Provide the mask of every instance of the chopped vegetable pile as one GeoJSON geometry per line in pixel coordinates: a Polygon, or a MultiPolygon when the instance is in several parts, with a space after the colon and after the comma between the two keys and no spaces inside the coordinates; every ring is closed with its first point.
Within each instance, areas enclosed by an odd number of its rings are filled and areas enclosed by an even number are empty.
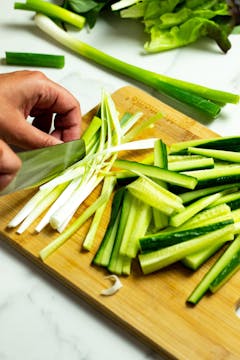
{"type": "Polygon", "coordinates": [[[168,146],[159,138],[136,139],[142,132],[161,118],[161,114],[157,114],[147,121],[141,121],[142,113],[126,114],[120,118],[110,94],[103,92],[99,111],[92,119],[82,138],[86,145],[86,156],[54,178],[42,185],[36,193],[10,222],[7,227],[17,228],[17,233],[22,234],[35,220],[40,219],[34,229],[38,232],[49,226],[61,233],[40,251],[39,257],[44,261],[72,236],[87,220],[91,219],[91,225],[82,244],[82,248],[93,253],[92,265],[103,267],[113,275],[130,275],[133,262],[137,261],[143,274],[156,272],[177,262],[195,271],[214,254],[219,253],[218,259],[187,299],[188,303],[197,304],[207,291],[216,292],[240,267],[240,136],[187,141],[168,146]],[[111,203],[111,214],[104,233],[95,252],[100,220],[105,216],[106,208],[111,203]],[[97,187],[101,187],[100,195],[76,218],[76,212],[97,187]],[[148,152],[139,162],[120,156],[124,150],[137,152],[143,150],[148,152]]]}

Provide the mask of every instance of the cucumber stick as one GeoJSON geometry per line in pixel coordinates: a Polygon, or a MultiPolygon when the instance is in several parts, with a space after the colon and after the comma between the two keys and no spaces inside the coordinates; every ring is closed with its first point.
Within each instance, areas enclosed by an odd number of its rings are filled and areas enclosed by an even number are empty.
{"type": "Polygon", "coordinates": [[[118,228],[120,216],[121,208],[125,191],[125,188],[121,188],[115,192],[113,199],[110,220],[103,238],[99,247],[93,259],[93,263],[96,265],[103,266],[108,266],[110,259],[118,228]]]}
{"type": "Polygon", "coordinates": [[[209,233],[216,230],[223,228],[223,227],[233,223],[233,219],[229,219],[224,221],[211,224],[200,227],[197,227],[185,230],[179,231],[166,232],[154,234],[147,234],[146,236],[139,239],[141,251],[144,252],[148,252],[156,250],[184,242],[209,233]]]}
{"type": "Polygon", "coordinates": [[[213,158],[209,158],[211,157],[207,158],[203,158],[197,159],[185,160],[170,162],[168,168],[169,170],[174,171],[181,172],[189,170],[195,170],[202,169],[213,168],[214,166],[214,162],[213,158]]]}
{"type": "Polygon", "coordinates": [[[196,270],[222,247],[226,241],[227,242],[229,240],[228,237],[221,243],[220,243],[212,245],[211,246],[196,253],[186,256],[182,261],[183,264],[187,267],[193,270],[196,270]]]}
{"type": "Polygon", "coordinates": [[[236,251],[239,251],[240,247],[240,236],[238,236],[223,254],[215,263],[205,275],[203,278],[190,295],[187,300],[187,302],[193,304],[197,304],[209,288],[211,284],[227,265],[232,258],[236,251]]]}
{"type": "Polygon", "coordinates": [[[213,206],[215,207],[205,209],[187,221],[182,225],[178,228],[178,230],[182,230],[192,228],[209,224],[225,220],[229,218],[233,219],[233,215],[229,206],[225,204],[220,204],[222,205],[213,206]]]}
{"type": "Polygon", "coordinates": [[[182,202],[180,198],[158,184],[150,179],[145,177],[139,177],[139,178],[127,186],[128,191],[133,195],[142,201],[154,208],[158,209],[167,215],[171,215],[175,211],[180,211],[184,209],[182,202]]]}
{"type": "Polygon", "coordinates": [[[232,184],[240,181],[240,164],[239,166],[225,167],[211,169],[201,170],[197,170],[184,172],[184,174],[197,178],[198,182],[196,186],[196,190],[198,188],[203,188],[206,186],[213,186],[227,184],[232,184]]]}
{"type": "Polygon", "coordinates": [[[181,260],[191,253],[195,253],[207,247],[218,243],[222,243],[225,238],[229,236],[229,240],[233,240],[234,236],[234,227],[232,224],[226,226],[223,228],[193,239],[188,241],[155,251],[139,255],[139,260],[141,268],[144,274],[148,274],[156,271],[176,262],[181,260]]]}
{"type": "Polygon", "coordinates": [[[183,204],[186,204],[191,202],[201,197],[203,197],[209,195],[225,190],[233,188],[239,188],[240,184],[238,183],[232,184],[225,184],[217,186],[214,186],[196,190],[190,191],[180,194],[179,195],[181,198],[183,202],[183,204]]]}
{"type": "MultiPolygon", "coordinates": [[[[163,143],[163,141],[159,139],[159,140],[155,141],[154,148],[154,165],[164,169],[168,169],[168,160],[167,147],[165,143],[163,143]]],[[[155,229],[158,230],[167,227],[168,223],[168,216],[161,211],[161,210],[154,208],[153,209],[153,221],[155,229]]],[[[155,180],[158,184],[165,188],[167,188],[167,184],[163,181],[159,180],[155,180]]]]}
{"type": "Polygon", "coordinates": [[[228,263],[218,275],[212,282],[209,287],[209,290],[213,293],[214,293],[220,289],[240,268],[240,242],[239,237],[231,244],[230,245],[226,252],[230,253],[231,251],[231,257],[228,263]]]}
{"type": "Polygon", "coordinates": [[[110,272],[119,275],[123,275],[121,274],[129,275],[130,271],[130,267],[131,259],[128,257],[124,255],[120,254],[120,249],[123,235],[127,222],[130,211],[130,207],[132,198],[130,193],[127,191],[125,191],[123,201],[120,217],[119,224],[115,240],[108,267],[107,267],[110,272]]]}
{"type": "Polygon", "coordinates": [[[181,212],[177,214],[175,214],[171,217],[169,222],[171,226],[176,227],[180,226],[181,225],[198,213],[205,208],[218,199],[222,196],[222,193],[215,193],[217,194],[210,195],[206,197],[201,198],[197,200],[193,203],[189,205],[181,212]]]}
{"type": "Polygon", "coordinates": [[[229,162],[233,162],[239,163],[240,161],[240,153],[235,151],[218,150],[212,149],[198,148],[190,147],[186,150],[188,150],[188,153],[192,154],[205,156],[211,158],[222,160],[229,162]]]}
{"type": "Polygon", "coordinates": [[[166,169],[162,169],[157,166],[140,163],[134,161],[122,160],[119,159],[114,162],[114,166],[118,167],[121,169],[129,170],[138,175],[140,174],[144,175],[161,180],[171,184],[191,189],[195,188],[197,184],[197,180],[193,177],[188,175],[182,174],[172,171],[166,169]]]}
{"type": "Polygon", "coordinates": [[[238,206],[240,202],[240,192],[239,191],[229,194],[227,194],[218,199],[212,204],[211,203],[210,207],[213,206],[222,204],[226,204],[232,209],[238,208],[240,206],[238,206]]]}
{"type": "Polygon", "coordinates": [[[145,235],[150,223],[152,216],[152,210],[150,206],[144,203],[133,196],[132,197],[131,207],[129,213],[129,214],[125,228],[122,236],[122,240],[120,248],[120,254],[125,255],[131,258],[135,258],[139,250],[139,238],[145,235]]]}
{"type": "Polygon", "coordinates": [[[202,147],[210,149],[216,149],[232,151],[239,151],[240,149],[240,136],[228,136],[220,138],[222,137],[208,139],[199,139],[182,142],[179,142],[171,145],[169,153],[172,154],[186,153],[188,148],[191,147],[202,147]]]}

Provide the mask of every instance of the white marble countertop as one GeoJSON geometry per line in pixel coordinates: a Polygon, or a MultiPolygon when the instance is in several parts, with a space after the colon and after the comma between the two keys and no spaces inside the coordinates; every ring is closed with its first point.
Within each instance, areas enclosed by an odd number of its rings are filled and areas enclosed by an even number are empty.
{"type": "MultiPolygon", "coordinates": [[[[161,359],[157,354],[77,297],[41,271],[1,241],[0,246],[0,360],[86,360],[105,359],[126,360],[161,359]]],[[[123,60],[166,75],[225,90],[240,93],[240,72],[239,68],[240,48],[239,35],[231,36],[232,47],[227,55],[222,54],[215,44],[207,40],[201,41],[192,46],[165,53],[152,55],[143,55],[142,46],[142,26],[138,24],[126,25],[113,16],[106,22],[100,20],[94,30],[81,32],[81,36],[83,40],[104,51],[123,60]]],[[[81,102],[82,112],[86,112],[99,101],[101,88],[105,87],[109,92],[128,84],[136,85],[155,94],[151,90],[125,78],[119,76],[78,57],[55,43],[37,29],[33,24],[30,13],[21,11],[13,10],[14,0],[1,0],[0,17],[0,57],[4,58],[5,51],[25,51],[48,52],[65,54],[67,62],[63,70],[44,70],[47,76],[69,88],[81,102]]],[[[240,106],[227,105],[217,119],[205,125],[223,135],[240,133],[240,106]]],[[[0,63],[0,73],[12,71],[20,68],[7,66],[0,63]]]]}

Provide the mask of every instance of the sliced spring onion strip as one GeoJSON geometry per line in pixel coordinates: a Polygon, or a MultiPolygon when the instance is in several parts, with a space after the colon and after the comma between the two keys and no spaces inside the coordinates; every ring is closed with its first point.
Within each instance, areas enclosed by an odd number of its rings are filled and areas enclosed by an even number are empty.
{"type": "Polygon", "coordinates": [[[7,226],[8,228],[12,228],[18,226],[34,209],[51,191],[51,189],[45,189],[37,192],[24,206],[8,224],[7,226]]]}
{"type": "Polygon", "coordinates": [[[41,200],[28,216],[27,216],[23,222],[17,230],[17,234],[22,234],[33,222],[35,220],[55,201],[64,189],[66,186],[66,184],[62,184],[57,187],[41,200]]]}
{"type": "Polygon", "coordinates": [[[66,203],[71,195],[78,186],[81,180],[77,179],[74,179],[64,190],[61,194],[49,209],[42,219],[38,224],[35,229],[36,232],[38,232],[42,231],[45,226],[50,222],[51,217],[57,210],[58,209],[66,203]]]}
{"type": "Polygon", "coordinates": [[[105,203],[100,207],[99,207],[95,213],[94,217],[89,230],[86,237],[83,242],[83,248],[90,251],[94,243],[94,242],[99,225],[104,213],[108,201],[114,189],[116,182],[116,178],[112,176],[109,176],[104,179],[103,187],[102,190],[102,194],[106,193],[108,196],[105,203]]]}
{"type": "Polygon", "coordinates": [[[98,208],[104,204],[107,198],[107,194],[103,194],[90,206],[73,222],[71,226],[70,226],[52,242],[40,251],[40,256],[42,260],[44,260],[51,254],[61,246],[80,228],[95,212],[98,208]]]}

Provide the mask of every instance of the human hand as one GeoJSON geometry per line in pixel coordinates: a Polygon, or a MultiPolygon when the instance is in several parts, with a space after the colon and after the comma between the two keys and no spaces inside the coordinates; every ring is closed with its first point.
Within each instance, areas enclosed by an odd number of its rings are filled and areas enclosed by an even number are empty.
{"type": "Polygon", "coordinates": [[[25,149],[30,149],[48,146],[77,139],[80,137],[81,115],[80,106],[77,100],[64,88],[47,78],[43,73],[36,71],[18,71],[0,75],[0,167],[0,190],[7,186],[21,166],[21,162],[14,152],[3,142],[25,149]],[[32,124],[26,121],[28,115],[34,118],[32,124]],[[54,127],[53,133],[49,134],[53,123],[54,127]]]}
{"type": "Polygon", "coordinates": [[[79,103],[67,90],[47,78],[43,73],[36,71],[17,71],[15,72],[0,75],[0,138],[6,142],[24,149],[30,149],[43,147],[80,138],[81,111],[79,103]],[[54,113],[56,115],[54,121],[54,130],[50,136],[48,133],[51,128],[54,113]],[[35,118],[31,125],[25,120],[29,115],[35,118]]]}

